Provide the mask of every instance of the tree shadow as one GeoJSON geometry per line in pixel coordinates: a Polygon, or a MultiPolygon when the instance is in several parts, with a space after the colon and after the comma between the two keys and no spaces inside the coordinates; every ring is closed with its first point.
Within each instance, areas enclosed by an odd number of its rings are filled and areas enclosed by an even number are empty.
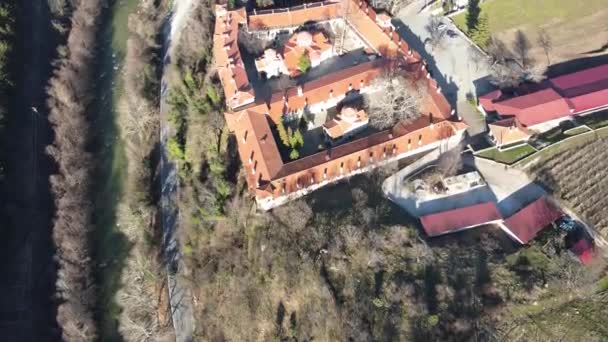
{"type": "Polygon", "coordinates": [[[410,48],[418,52],[422,58],[427,64],[428,70],[437,83],[441,88],[442,92],[450,104],[451,108],[456,108],[457,100],[457,96],[459,88],[452,78],[445,75],[439,69],[436,61],[433,55],[426,51],[425,44],[418,35],[415,34],[401,19],[393,18],[392,22],[400,36],[406,41],[410,48]]]}
{"type": "Polygon", "coordinates": [[[3,234],[0,252],[3,261],[0,265],[0,271],[3,276],[0,280],[0,333],[3,339],[9,341],[60,340],[61,332],[56,319],[58,302],[56,298],[57,265],[54,259],[56,252],[53,237],[53,220],[56,213],[49,176],[57,173],[57,166],[44,149],[54,141],[53,130],[47,118],[48,113],[46,87],[53,70],[51,63],[57,56],[56,47],[64,40],[52,26],[50,9],[46,1],[13,1],[15,26],[15,35],[7,64],[7,71],[14,83],[1,100],[7,106],[0,138],[1,157],[6,164],[5,177],[0,176],[0,229],[3,234]]]}

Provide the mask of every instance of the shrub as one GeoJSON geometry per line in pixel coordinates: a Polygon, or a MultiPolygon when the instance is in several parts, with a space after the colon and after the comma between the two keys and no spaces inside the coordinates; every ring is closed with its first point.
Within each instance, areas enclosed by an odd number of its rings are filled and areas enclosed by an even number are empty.
{"type": "Polygon", "coordinates": [[[183,160],[185,159],[185,155],[183,147],[175,138],[170,138],[167,142],[167,148],[170,158],[174,159],[175,160],[183,160]]]}
{"type": "Polygon", "coordinates": [[[294,148],[295,149],[292,149],[289,156],[291,160],[295,160],[299,158],[299,154],[298,150],[294,148]]]}
{"type": "Polygon", "coordinates": [[[309,57],[307,54],[303,54],[299,57],[298,62],[298,69],[302,72],[306,72],[310,69],[311,65],[311,62],[309,57]]]}

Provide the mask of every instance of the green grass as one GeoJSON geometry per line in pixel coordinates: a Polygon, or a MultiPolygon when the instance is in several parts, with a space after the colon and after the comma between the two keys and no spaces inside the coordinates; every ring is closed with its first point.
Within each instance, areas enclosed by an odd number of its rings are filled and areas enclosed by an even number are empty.
{"type": "Polygon", "coordinates": [[[529,164],[529,160],[538,160],[538,162],[542,162],[563,151],[594,141],[599,138],[603,139],[608,138],[608,127],[604,127],[593,131],[595,133],[585,134],[579,134],[564,142],[557,144],[553,144],[543,149],[531,156],[529,156],[519,162],[517,166],[524,169],[530,165],[529,164]]]}
{"type": "Polygon", "coordinates": [[[479,152],[477,156],[488,159],[491,159],[497,162],[507,164],[512,164],[536,152],[534,148],[528,144],[525,144],[520,146],[501,151],[496,148],[493,148],[479,152]]]}
{"type": "Polygon", "coordinates": [[[584,133],[591,131],[585,126],[579,126],[565,131],[564,134],[565,136],[569,137],[584,133]]]}
{"type": "MultiPolygon", "coordinates": [[[[564,21],[574,20],[595,13],[597,10],[606,8],[606,0],[586,0],[582,1],[562,0],[489,0],[481,4],[482,12],[488,13],[490,24],[491,33],[495,33],[525,25],[529,25],[533,27],[538,27],[552,20],[557,19],[564,21]]],[[[455,23],[463,32],[467,32],[466,23],[466,11],[452,17],[455,23]]]]}
{"type": "Polygon", "coordinates": [[[605,110],[587,115],[580,118],[581,121],[585,124],[593,129],[597,129],[603,127],[608,126],[608,110],[605,110]]]}

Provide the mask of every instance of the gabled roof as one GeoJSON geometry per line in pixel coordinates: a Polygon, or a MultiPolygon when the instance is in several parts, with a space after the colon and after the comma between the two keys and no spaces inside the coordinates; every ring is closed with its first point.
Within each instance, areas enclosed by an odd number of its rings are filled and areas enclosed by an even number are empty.
{"type": "Polygon", "coordinates": [[[500,220],[502,216],[494,202],[484,202],[484,203],[423,216],[420,219],[426,234],[432,237],[441,235],[461,230],[478,226],[500,220]]]}
{"type": "Polygon", "coordinates": [[[516,118],[508,118],[488,124],[488,126],[492,135],[496,140],[497,145],[506,145],[517,142],[527,140],[532,136],[532,132],[531,132],[520,123],[516,118]]]}
{"type": "Polygon", "coordinates": [[[253,154],[252,163],[258,163],[255,165],[256,171],[254,182],[260,174],[265,179],[270,179],[280,170],[283,165],[280,154],[271,130],[268,116],[251,110],[244,110],[236,114],[230,115],[237,115],[235,119],[231,120],[239,146],[243,151],[241,158],[244,164],[248,162],[252,152],[253,154]]]}
{"type": "Polygon", "coordinates": [[[566,100],[559,95],[555,90],[549,88],[521,96],[515,97],[499,102],[494,103],[494,109],[502,115],[515,115],[524,126],[529,126],[566,116],[571,114],[570,108],[566,100]]]}
{"type": "Polygon", "coordinates": [[[216,5],[216,16],[215,29],[213,39],[213,48],[215,63],[220,80],[224,88],[224,92],[228,106],[234,108],[253,101],[254,97],[254,93],[249,81],[240,53],[237,42],[238,36],[239,25],[246,23],[246,13],[244,8],[232,11],[227,11],[225,5],[216,5]]]}
{"type": "Polygon", "coordinates": [[[278,28],[298,26],[308,22],[328,20],[339,16],[340,5],[340,1],[322,1],[289,8],[284,8],[272,10],[267,10],[255,11],[249,15],[249,29],[258,30],[278,28]]]}
{"type": "Polygon", "coordinates": [[[530,126],[593,109],[608,106],[608,64],[597,67],[592,68],[550,79],[540,84],[526,84],[519,87],[517,91],[525,95],[508,95],[499,90],[493,91],[479,97],[479,102],[486,111],[495,111],[504,116],[515,115],[523,125],[530,126]]]}
{"type": "Polygon", "coordinates": [[[564,96],[570,98],[591,93],[608,88],[608,64],[587,69],[558,77],[551,78],[550,81],[554,88],[564,96]]]}
{"type": "Polygon", "coordinates": [[[548,201],[546,197],[541,197],[517,212],[513,215],[505,220],[505,226],[522,244],[526,244],[531,240],[544,228],[563,216],[563,213],[556,208],[548,201]]]}

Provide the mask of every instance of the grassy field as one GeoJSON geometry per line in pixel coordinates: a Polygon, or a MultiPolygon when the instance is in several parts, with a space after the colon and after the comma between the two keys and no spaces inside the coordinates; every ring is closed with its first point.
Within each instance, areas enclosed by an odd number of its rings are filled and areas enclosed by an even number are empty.
{"type": "Polygon", "coordinates": [[[483,158],[495,160],[497,162],[507,164],[512,164],[519,160],[520,160],[533,153],[537,151],[533,147],[525,143],[524,145],[512,148],[506,150],[500,151],[496,148],[489,149],[481,152],[476,155],[483,158]]]}
{"type": "MultiPolygon", "coordinates": [[[[590,15],[601,9],[605,9],[607,4],[605,0],[584,0],[584,7],[581,2],[566,0],[489,0],[481,4],[482,12],[487,13],[490,19],[490,25],[492,32],[496,33],[524,25],[537,26],[543,25],[553,20],[566,21],[572,21],[585,16],[590,15]]],[[[466,31],[466,11],[453,17],[454,21],[462,30],[466,31]]]]}
{"type": "MultiPolygon", "coordinates": [[[[516,30],[521,29],[528,37],[534,46],[539,29],[544,28],[552,39],[554,48],[550,59],[554,63],[560,60],[568,60],[582,53],[599,49],[608,41],[608,8],[606,0],[586,0],[582,1],[560,0],[488,0],[481,5],[482,13],[488,14],[490,27],[492,34],[508,43],[512,40],[516,30]]],[[[466,11],[451,18],[460,29],[466,32],[466,11]]],[[[533,55],[539,58],[544,57],[540,48],[533,46],[533,55]]]]}

